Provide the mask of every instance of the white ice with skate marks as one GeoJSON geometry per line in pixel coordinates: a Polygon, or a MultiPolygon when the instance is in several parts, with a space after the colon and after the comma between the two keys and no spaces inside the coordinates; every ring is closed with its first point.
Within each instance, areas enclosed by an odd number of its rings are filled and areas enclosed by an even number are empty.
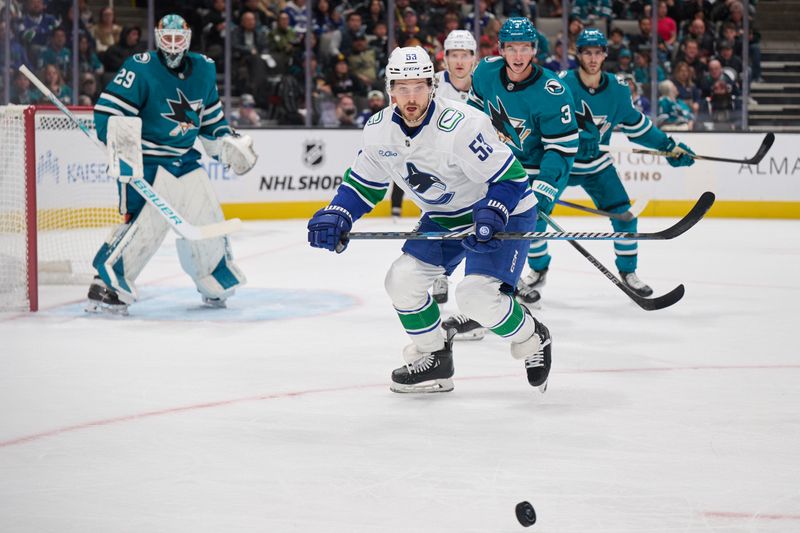
{"type": "MultiPolygon", "coordinates": [[[[521,363],[510,358],[507,344],[494,337],[454,346],[455,391],[419,397],[388,392],[389,373],[402,363],[400,353],[407,340],[382,288],[386,270],[399,252],[400,242],[353,242],[341,256],[307,247],[304,221],[250,223],[234,240],[234,251],[256,295],[293,289],[350,295],[361,303],[328,315],[287,320],[178,322],[134,319],[96,320],[79,313],[72,319],[58,306],[82,299],[86,288],[60,289],[44,297],[45,312],[35,316],[5,315],[0,320],[0,515],[0,532],[83,531],[476,532],[524,531],[513,514],[517,501],[529,500],[539,516],[531,532],[792,532],[800,530],[800,436],[796,299],[800,296],[800,223],[710,219],[674,241],[641,244],[639,275],[660,294],[683,282],[687,297],[673,308],[648,314],[637,307],[565,243],[556,243],[540,316],[552,331],[554,363],[546,395],[528,386],[521,363]]],[[[158,294],[188,309],[199,304],[169,242],[144,272],[139,284],[143,294],[158,294]]],[[[606,230],[604,219],[561,219],[568,230],[606,230]]],[[[611,243],[586,243],[591,252],[613,269],[611,243]]],[[[411,229],[383,220],[358,221],[362,230],[411,229]]],[[[644,219],[641,230],[661,229],[669,220],[644,219]]],[[[442,315],[457,311],[451,299],[442,315]]]]}

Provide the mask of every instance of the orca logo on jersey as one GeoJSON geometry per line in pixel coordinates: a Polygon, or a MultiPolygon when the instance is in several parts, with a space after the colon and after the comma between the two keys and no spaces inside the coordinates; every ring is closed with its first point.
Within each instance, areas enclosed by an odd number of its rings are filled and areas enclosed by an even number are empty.
{"type": "Polygon", "coordinates": [[[406,163],[408,174],[404,179],[412,191],[424,202],[430,205],[441,205],[449,203],[454,196],[454,192],[446,192],[447,187],[441,179],[429,173],[422,172],[412,163],[406,163]]]}
{"type": "Polygon", "coordinates": [[[502,142],[512,145],[519,150],[522,150],[525,139],[530,135],[531,130],[525,127],[525,120],[512,117],[510,117],[499,97],[496,98],[497,107],[493,106],[491,102],[488,102],[489,112],[492,124],[499,136],[502,142]]]}
{"type": "Polygon", "coordinates": [[[200,116],[203,106],[202,100],[196,100],[190,101],[180,89],[177,89],[178,96],[178,100],[172,100],[168,98],[166,101],[171,111],[170,113],[162,113],[161,116],[168,120],[177,124],[169,133],[170,136],[184,135],[191,129],[198,129],[201,123],[200,116]]]}
{"type": "Polygon", "coordinates": [[[558,81],[554,79],[549,79],[545,84],[545,90],[549,93],[556,96],[563,94],[565,91],[564,86],[558,81]]]}

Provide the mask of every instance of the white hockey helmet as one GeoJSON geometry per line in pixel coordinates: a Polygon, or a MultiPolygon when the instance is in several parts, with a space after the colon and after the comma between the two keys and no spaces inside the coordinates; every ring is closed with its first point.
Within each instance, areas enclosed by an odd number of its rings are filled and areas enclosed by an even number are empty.
{"type": "Polygon", "coordinates": [[[444,42],[445,57],[449,50],[464,50],[471,51],[473,54],[477,54],[477,44],[472,33],[466,30],[452,30],[447,36],[444,42]]]}
{"type": "Polygon", "coordinates": [[[412,47],[399,47],[394,49],[390,55],[385,72],[386,74],[386,84],[387,92],[391,93],[391,81],[407,79],[434,79],[434,66],[427,51],[423,48],[419,46],[412,47]]]}

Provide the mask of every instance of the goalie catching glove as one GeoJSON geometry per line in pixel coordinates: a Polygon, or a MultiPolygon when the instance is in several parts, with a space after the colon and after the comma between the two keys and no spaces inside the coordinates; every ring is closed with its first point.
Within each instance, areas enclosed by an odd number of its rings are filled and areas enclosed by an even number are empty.
{"type": "Polygon", "coordinates": [[[247,135],[232,134],[234,135],[226,135],[222,140],[222,147],[220,151],[219,158],[222,163],[231,167],[235,174],[241,175],[252,169],[256,162],[258,157],[252,147],[253,142],[251,137],[247,135]]]}

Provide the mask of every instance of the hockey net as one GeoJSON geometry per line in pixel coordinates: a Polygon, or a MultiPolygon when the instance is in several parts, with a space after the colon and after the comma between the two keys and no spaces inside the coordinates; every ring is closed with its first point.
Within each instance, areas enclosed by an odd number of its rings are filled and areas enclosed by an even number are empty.
{"type": "MultiPolygon", "coordinates": [[[[105,158],[70,120],[55,108],[24,106],[0,106],[0,310],[38,309],[38,284],[58,284],[89,283],[93,274],[92,259],[111,229],[122,221],[117,208],[117,191],[115,181],[107,176],[105,158]]],[[[92,108],[71,108],[72,112],[89,128],[93,129],[92,108]]]]}

